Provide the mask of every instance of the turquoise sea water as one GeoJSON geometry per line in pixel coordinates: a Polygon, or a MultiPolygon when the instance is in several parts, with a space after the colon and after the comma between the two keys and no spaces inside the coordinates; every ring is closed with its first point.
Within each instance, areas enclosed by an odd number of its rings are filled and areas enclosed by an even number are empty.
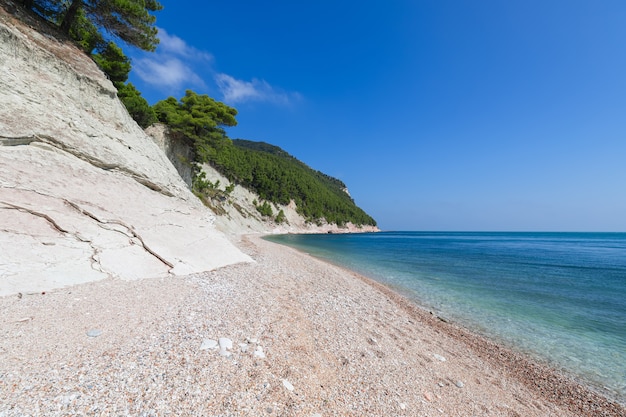
{"type": "Polygon", "coordinates": [[[411,298],[418,304],[486,336],[545,361],[554,367],[566,371],[588,385],[596,387],[622,403],[626,403],[626,233],[512,233],[384,232],[382,233],[339,235],[285,235],[268,237],[273,241],[295,247],[318,257],[326,259],[384,283],[411,298]]]}

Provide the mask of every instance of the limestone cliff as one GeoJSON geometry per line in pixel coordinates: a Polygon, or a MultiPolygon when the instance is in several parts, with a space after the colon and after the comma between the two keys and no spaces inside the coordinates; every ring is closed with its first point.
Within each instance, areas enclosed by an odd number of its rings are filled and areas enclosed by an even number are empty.
{"type": "MultiPolygon", "coordinates": [[[[261,215],[256,208],[255,203],[262,200],[259,195],[235,183],[233,191],[227,195],[209,202],[216,214],[216,227],[227,234],[258,233],[339,233],[362,232],[374,232],[380,230],[375,226],[356,226],[349,223],[343,227],[326,223],[316,224],[310,222],[297,212],[297,207],[293,201],[289,205],[272,204],[273,212],[278,213],[281,209],[285,216],[285,221],[278,224],[274,220],[261,215]]],[[[193,158],[193,153],[188,145],[172,137],[167,127],[161,124],[156,124],[145,130],[168,156],[176,167],[183,178],[188,178],[188,183],[191,183],[191,171],[188,161],[193,158]]],[[[219,188],[223,190],[232,184],[229,180],[208,164],[203,164],[201,168],[206,175],[206,179],[213,183],[219,182],[219,188]]]]}
{"type": "Polygon", "coordinates": [[[117,98],[115,89],[91,59],[70,44],[31,27],[40,23],[18,14],[22,11],[4,0],[0,4],[0,295],[38,290],[111,277],[129,279],[199,272],[250,259],[231,244],[225,236],[214,228],[215,216],[193,196],[167,157],[130,117],[117,98]]]}

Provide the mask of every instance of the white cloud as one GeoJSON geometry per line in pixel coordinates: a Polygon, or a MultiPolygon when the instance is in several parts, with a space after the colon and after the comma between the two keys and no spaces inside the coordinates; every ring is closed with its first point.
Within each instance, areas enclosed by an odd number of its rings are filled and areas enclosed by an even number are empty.
{"type": "Polygon", "coordinates": [[[226,103],[235,104],[243,102],[256,101],[271,102],[277,104],[287,105],[301,98],[298,93],[287,93],[276,89],[264,80],[253,79],[252,81],[247,81],[239,80],[227,74],[220,73],[215,75],[215,80],[223,96],[226,103]]]}
{"type": "Polygon", "coordinates": [[[145,53],[133,61],[133,67],[138,77],[145,82],[155,86],[164,91],[171,92],[182,88],[201,87],[206,88],[206,84],[194,69],[194,65],[201,61],[203,65],[213,60],[212,55],[188,45],[185,41],[175,35],[171,35],[159,27],[159,34],[160,42],[155,52],[149,54],[145,53]]]}
{"type": "Polygon", "coordinates": [[[239,80],[230,75],[216,72],[213,66],[214,60],[211,54],[189,45],[182,39],[177,36],[170,34],[162,28],[158,28],[159,45],[154,53],[148,53],[140,52],[138,56],[133,58],[133,71],[142,81],[153,86],[159,90],[171,95],[176,95],[187,89],[214,89],[207,86],[215,82],[224,102],[231,104],[236,104],[253,101],[274,103],[280,105],[289,105],[302,97],[297,93],[287,93],[272,86],[264,80],[254,79],[250,81],[239,80]]]}
{"type": "Polygon", "coordinates": [[[177,36],[168,34],[164,29],[158,27],[158,35],[160,42],[157,48],[157,53],[160,53],[176,55],[190,59],[201,61],[212,61],[213,57],[211,54],[197,49],[189,45],[183,40],[177,36]]]}
{"type": "Polygon", "coordinates": [[[197,86],[205,86],[204,81],[186,64],[177,58],[156,59],[150,58],[143,58],[136,61],[133,67],[139,77],[145,82],[159,87],[164,90],[169,90],[183,87],[187,88],[189,84],[197,86]]]}

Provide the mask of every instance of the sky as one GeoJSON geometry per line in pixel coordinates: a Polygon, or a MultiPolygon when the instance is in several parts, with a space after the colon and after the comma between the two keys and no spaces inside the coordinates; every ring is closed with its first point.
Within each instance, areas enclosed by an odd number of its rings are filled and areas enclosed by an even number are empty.
{"type": "Polygon", "coordinates": [[[129,79],[152,105],[170,96],[181,98],[187,88],[237,108],[237,127],[227,128],[227,136],[276,144],[311,167],[344,181],[356,203],[375,219],[382,230],[465,231],[595,231],[626,232],[626,3],[622,0],[475,0],[297,1],[271,0],[267,2],[239,0],[217,2],[160,0],[165,9],[156,13],[160,42],[154,54],[128,48],[133,65],[129,79]]]}

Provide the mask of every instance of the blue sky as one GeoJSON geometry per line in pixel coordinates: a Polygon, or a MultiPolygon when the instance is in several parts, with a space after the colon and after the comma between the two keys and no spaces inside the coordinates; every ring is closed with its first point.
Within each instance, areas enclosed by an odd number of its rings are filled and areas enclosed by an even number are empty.
{"type": "Polygon", "coordinates": [[[161,0],[165,8],[156,15],[162,41],[155,53],[127,50],[134,63],[130,79],[152,104],[171,95],[179,99],[188,88],[236,107],[238,126],[228,129],[228,136],[276,144],[312,167],[344,181],[358,204],[374,217],[383,230],[626,231],[626,3],[622,0],[581,1],[575,0],[433,0],[343,1],[242,1],[220,2],[161,0]]]}

